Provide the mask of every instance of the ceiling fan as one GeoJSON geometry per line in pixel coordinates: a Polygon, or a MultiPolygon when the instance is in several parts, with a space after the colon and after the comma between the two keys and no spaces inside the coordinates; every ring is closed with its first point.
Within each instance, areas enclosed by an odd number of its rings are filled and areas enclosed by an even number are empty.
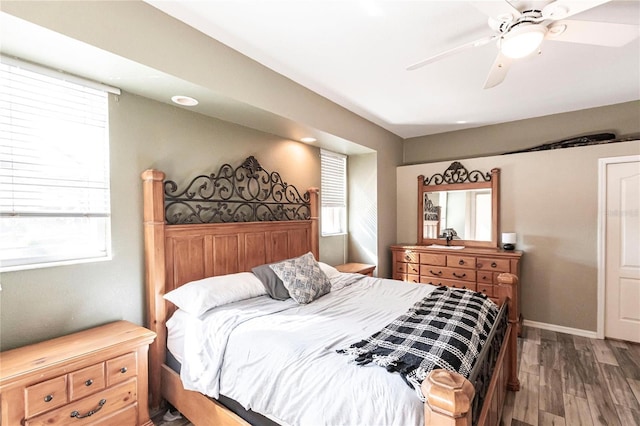
{"type": "Polygon", "coordinates": [[[498,53],[484,85],[485,90],[501,83],[504,79],[512,62],[540,51],[540,46],[544,40],[551,40],[614,47],[623,46],[640,35],[640,27],[634,25],[589,21],[568,20],[566,18],[611,1],[609,0],[577,0],[569,1],[559,0],[548,2],[543,6],[536,6],[545,2],[516,2],[524,5],[519,9],[508,1],[495,1],[469,2],[489,17],[488,23],[494,34],[482,38],[445,51],[409,66],[406,70],[414,70],[463,51],[497,41],[498,53]]]}

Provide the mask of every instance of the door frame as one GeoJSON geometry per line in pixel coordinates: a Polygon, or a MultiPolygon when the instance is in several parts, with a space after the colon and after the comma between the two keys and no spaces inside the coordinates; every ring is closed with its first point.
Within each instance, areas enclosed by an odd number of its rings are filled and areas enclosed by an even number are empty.
{"type": "Polygon", "coordinates": [[[605,339],[605,308],[606,288],[605,284],[606,270],[606,249],[605,245],[606,239],[606,185],[607,181],[606,177],[607,165],[632,162],[640,162],[640,155],[631,155],[629,156],[610,157],[598,159],[598,217],[597,221],[598,225],[597,240],[597,324],[596,337],[599,339],[605,339]]]}

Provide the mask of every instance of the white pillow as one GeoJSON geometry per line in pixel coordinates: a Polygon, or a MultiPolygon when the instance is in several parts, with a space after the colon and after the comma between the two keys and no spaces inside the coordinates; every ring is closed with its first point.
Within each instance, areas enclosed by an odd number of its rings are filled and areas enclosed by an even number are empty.
{"type": "Polygon", "coordinates": [[[211,277],[200,280],[190,282],[175,289],[164,295],[164,298],[190,314],[197,316],[201,315],[212,308],[233,302],[260,296],[267,293],[262,283],[253,273],[247,272],[238,273],[211,277]]]}
{"type": "Polygon", "coordinates": [[[318,263],[321,269],[330,280],[339,275],[340,273],[336,268],[320,261],[318,261],[318,263]]]}

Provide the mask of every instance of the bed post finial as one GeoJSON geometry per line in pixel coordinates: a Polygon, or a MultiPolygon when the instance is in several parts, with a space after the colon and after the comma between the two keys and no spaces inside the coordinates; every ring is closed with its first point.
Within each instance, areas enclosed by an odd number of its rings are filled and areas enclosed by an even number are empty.
{"type": "Polygon", "coordinates": [[[473,385],[460,374],[441,369],[437,369],[430,372],[421,385],[421,389],[426,399],[425,406],[425,425],[458,426],[472,426],[472,415],[471,405],[475,392],[473,385]]]}
{"type": "Polygon", "coordinates": [[[164,206],[164,192],[163,185],[165,174],[157,170],[150,169],[143,172],[141,176],[143,181],[143,204],[146,283],[147,299],[147,327],[156,333],[157,337],[150,347],[149,354],[149,382],[150,404],[153,409],[159,407],[161,400],[161,366],[165,358],[166,333],[165,320],[166,311],[163,296],[165,289],[165,229],[164,206]]]}
{"type": "Polygon", "coordinates": [[[516,315],[516,310],[510,308],[513,301],[518,299],[517,295],[518,287],[518,277],[510,273],[502,273],[497,277],[498,283],[498,293],[499,299],[505,303],[509,303],[509,316],[508,320],[511,326],[511,334],[505,337],[509,339],[507,344],[510,345],[509,352],[509,362],[507,386],[509,390],[516,391],[520,390],[520,384],[517,372],[517,332],[519,323],[519,319],[516,315]]]}
{"type": "Polygon", "coordinates": [[[312,225],[311,233],[312,237],[311,245],[313,254],[315,259],[319,260],[319,193],[319,188],[311,187],[308,191],[310,198],[310,218],[312,225]]]}

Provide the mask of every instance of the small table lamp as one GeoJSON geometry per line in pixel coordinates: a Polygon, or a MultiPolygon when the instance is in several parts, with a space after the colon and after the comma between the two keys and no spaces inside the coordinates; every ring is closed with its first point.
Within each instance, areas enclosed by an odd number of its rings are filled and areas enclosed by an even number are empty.
{"type": "Polygon", "coordinates": [[[515,246],[517,234],[515,233],[502,233],[502,238],[503,248],[504,250],[508,250],[510,251],[515,249],[515,246]]]}

